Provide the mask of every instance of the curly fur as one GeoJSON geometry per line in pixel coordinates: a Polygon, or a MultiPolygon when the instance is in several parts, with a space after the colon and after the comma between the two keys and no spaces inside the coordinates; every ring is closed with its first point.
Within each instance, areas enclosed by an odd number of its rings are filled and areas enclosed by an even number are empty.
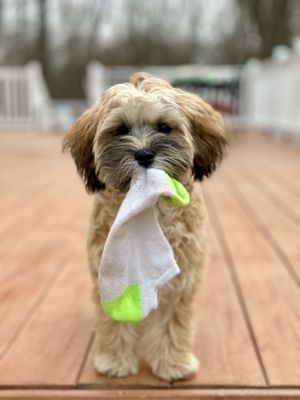
{"type": "Polygon", "coordinates": [[[197,369],[198,363],[193,353],[193,340],[194,302],[206,256],[205,221],[205,208],[200,187],[194,184],[194,180],[201,180],[212,173],[221,159],[225,142],[224,124],[221,116],[199,97],[172,87],[168,82],[143,73],[136,73],[129,83],[116,85],[104,92],[100,102],[85,112],[70,129],[64,139],[64,150],[70,150],[88,191],[96,193],[88,237],[88,253],[90,269],[93,280],[93,296],[97,312],[97,346],[94,361],[96,369],[101,373],[111,376],[124,376],[138,372],[137,344],[141,342],[144,355],[154,374],[168,381],[190,377],[197,369]],[[158,310],[153,311],[143,322],[136,324],[121,323],[109,320],[103,313],[99,302],[98,269],[105,240],[133,175],[140,167],[134,157],[135,152],[141,149],[149,149],[155,153],[153,166],[163,169],[184,184],[190,193],[191,201],[189,207],[176,209],[159,202],[159,222],[172,247],[181,272],[160,290],[158,310]]]}

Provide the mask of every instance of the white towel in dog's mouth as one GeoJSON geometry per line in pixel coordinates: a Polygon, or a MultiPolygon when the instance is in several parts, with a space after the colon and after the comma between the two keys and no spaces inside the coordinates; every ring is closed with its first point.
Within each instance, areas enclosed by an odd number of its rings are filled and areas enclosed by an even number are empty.
{"type": "Polygon", "coordinates": [[[183,185],[160,169],[152,168],[147,169],[143,168],[138,175],[131,179],[130,188],[123,201],[107,238],[104,248],[99,270],[99,279],[101,302],[104,312],[112,319],[120,321],[135,322],[142,320],[158,305],[157,296],[158,289],[164,285],[172,278],[180,272],[179,268],[174,257],[173,251],[158,222],[155,210],[157,202],[161,196],[170,206],[186,206],[189,202],[189,195],[183,185]]]}

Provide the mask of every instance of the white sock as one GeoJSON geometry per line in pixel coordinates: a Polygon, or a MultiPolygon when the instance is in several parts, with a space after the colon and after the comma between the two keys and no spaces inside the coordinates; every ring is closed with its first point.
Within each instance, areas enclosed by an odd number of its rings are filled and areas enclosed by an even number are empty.
{"type": "Polygon", "coordinates": [[[189,195],[183,186],[177,181],[169,176],[162,170],[152,168],[143,170],[139,175],[132,179],[130,188],[120,208],[112,226],[105,244],[99,270],[99,281],[102,306],[106,314],[115,320],[131,322],[138,322],[147,316],[151,310],[157,307],[157,293],[159,289],[180,272],[171,247],[164,235],[159,225],[156,214],[157,210],[155,206],[161,196],[172,206],[183,206],[189,203],[189,195]]]}

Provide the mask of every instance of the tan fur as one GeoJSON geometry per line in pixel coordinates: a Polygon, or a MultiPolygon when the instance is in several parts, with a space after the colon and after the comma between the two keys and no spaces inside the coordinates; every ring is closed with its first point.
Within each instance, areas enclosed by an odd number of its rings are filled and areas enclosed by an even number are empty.
{"type": "MultiPolygon", "coordinates": [[[[209,175],[214,169],[225,143],[223,122],[220,116],[199,97],[173,88],[169,83],[142,73],[133,75],[129,84],[117,85],[109,89],[102,98],[101,103],[86,112],[69,131],[64,142],[64,148],[70,148],[80,173],[84,178],[89,190],[96,192],[88,237],[88,253],[90,269],[93,281],[93,299],[96,305],[98,321],[97,326],[97,345],[94,363],[98,372],[111,376],[124,376],[138,372],[138,357],[137,350],[139,345],[154,374],[168,381],[190,377],[198,369],[198,362],[193,353],[194,315],[194,303],[206,257],[205,218],[206,213],[200,187],[193,182],[192,171],[195,178],[201,179],[203,175],[209,175]],[[112,151],[109,147],[120,117],[114,114],[120,109],[134,127],[134,120],[143,117],[139,125],[137,137],[122,139],[127,145],[124,152],[127,158],[133,148],[155,145],[155,134],[151,124],[158,118],[167,117],[173,127],[172,139],[182,147],[182,154],[178,156],[178,164],[183,156],[187,166],[184,171],[161,155],[158,147],[158,167],[169,169],[173,176],[178,176],[190,193],[191,201],[186,208],[170,208],[166,203],[158,202],[159,221],[166,236],[172,247],[181,272],[159,291],[159,306],[142,322],[135,324],[129,324],[112,321],[104,314],[100,305],[98,281],[98,270],[104,243],[124,196],[122,174],[122,170],[111,171],[105,160],[105,151],[112,151]],[[143,128],[144,118],[148,127],[143,128]],[[105,184],[107,189],[99,191],[105,184]]],[[[128,174],[134,173],[137,167],[134,162],[129,161],[128,174]]],[[[121,165],[125,158],[120,158],[121,165]]]]}

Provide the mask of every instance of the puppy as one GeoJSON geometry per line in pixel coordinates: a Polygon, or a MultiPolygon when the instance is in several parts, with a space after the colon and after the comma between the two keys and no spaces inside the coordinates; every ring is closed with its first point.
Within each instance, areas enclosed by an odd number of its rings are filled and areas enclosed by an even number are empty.
{"type": "Polygon", "coordinates": [[[93,284],[93,299],[96,305],[97,317],[95,367],[99,373],[120,377],[138,373],[137,344],[143,351],[143,355],[156,376],[168,381],[191,377],[198,369],[198,362],[193,352],[194,315],[194,302],[206,257],[205,220],[205,208],[200,187],[194,184],[194,180],[201,180],[212,173],[221,159],[226,141],[222,117],[199,97],[172,87],[168,82],[143,73],[136,73],[131,78],[130,82],[113,86],[104,92],[99,102],[82,114],[66,134],[63,146],[64,150],[70,150],[88,192],[95,193],[94,204],[89,228],[87,249],[93,284]],[[141,168],[151,167],[160,168],[184,184],[190,195],[190,205],[184,208],[171,208],[163,202],[158,203],[159,221],[165,235],[172,247],[181,272],[159,291],[159,307],[142,322],[135,324],[115,322],[109,319],[101,310],[98,282],[98,269],[105,240],[133,176],[141,168]],[[136,151],[145,150],[145,158],[135,159],[136,151]]]}

